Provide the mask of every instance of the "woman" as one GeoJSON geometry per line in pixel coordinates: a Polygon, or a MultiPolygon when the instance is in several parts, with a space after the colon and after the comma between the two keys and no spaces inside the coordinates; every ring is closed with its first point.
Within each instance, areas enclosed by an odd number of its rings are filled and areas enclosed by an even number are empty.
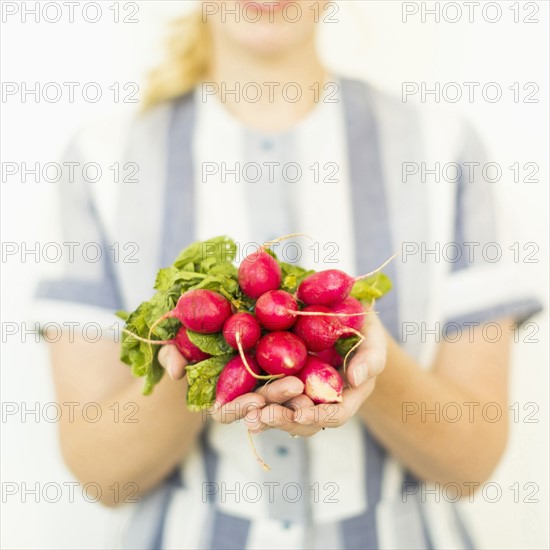
{"type": "Polygon", "coordinates": [[[328,410],[311,405],[298,378],[287,377],[225,406],[209,419],[185,409],[185,361],[173,346],[163,346],[159,356],[168,373],[150,397],[140,396],[140,384],[118,360],[119,345],[106,337],[92,344],[84,335],[68,336],[50,347],[59,401],[98,402],[103,412],[137,403],[136,423],[105,414],[95,424],[78,418],[61,425],[61,445],[66,462],[81,483],[98,483],[107,506],[136,498],[120,543],[128,548],[469,548],[471,540],[442,486],[466,497],[488,478],[505,449],[510,326],[538,310],[538,303],[516,293],[511,274],[499,263],[486,262],[463,243],[497,241],[489,186],[476,176],[439,184],[406,175],[403,163],[483,162],[483,155],[474,133],[454,119],[424,115],[367,85],[326,74],[315,47],[316,23],[327,11],[327,2],[303,1],[291,7],[286,0],[275,3],[203,2],[202,11],[177,24],[168,61],[152,77],[145,112],[133,120],[87,130],[72,143],[67,158],[139,167],[139,175],[101,188],[81,182],[63,184],[62,199],[66,235],[72,241],[101,243],[104,251],[101,262],[72,262],[65,280],[42,284],[39,295],[55,302],[57,314],[65,319],[113,324],[113,310],[132,309],[149,297],[157,268],[169,264],[190,241],[227,233],[241,243],[262,242],[290,232],[308,232],[320,245],[305,261],[317,269],[337,267],[351,273],[365,273],[402,248],[402,259],[386,268],[395,288],[367,317],[364,329],[366,340],[348,366],[348,387],[342,404],[328,410]],[[420,252],[437,244],[458,243],[453,260],[440,260],[420,252]],[[249,451],[245,427],[251,430],[260,455],[273,469],[263,473],[249,451]],[[502,413],[500,421],[488,422],[479,412],[490,402],[502,413]],[[497,339],[484,337],[487,322],[502,335],[497,339]],[[113,242],[130,251],[113,258],[113,242]],[[462,414],[441,415],[450,403],[462,414]],[[261,170],[243,175],[243,165],[261,170]]]}

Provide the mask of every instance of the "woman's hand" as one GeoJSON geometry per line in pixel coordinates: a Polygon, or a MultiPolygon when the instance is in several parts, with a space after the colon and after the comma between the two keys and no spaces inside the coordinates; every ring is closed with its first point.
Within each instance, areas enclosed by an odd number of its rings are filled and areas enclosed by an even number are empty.
{"type": "Polygon", "coordinates": [[[374,389],[376,378],[383,370],[386,364],[387,340],[385,329],[374,311],[370,310],[366,317],[362,330],[365,339],[348,365],[346,374],[349,387],[344,390],[342,403],[315,405],[305,394],[289,398],[270,388],[283,381],[299,380],[292,376],[272,383],[257,392],[265,394],[266,402],[264,407],[245,417],[248,427],[254,434],[272,428],[282,429],[293,436],[310,437],[322,429],[339,427],[349,420],[358,410],[374,389]]]}
{"type": "MultiPolygon", "coordinates": [[[[229,424],[245,417],[253,422],[259,416],[261,409],[270,403],[284,403],[303,393],[304,385],[297,377],[286,377],[279,380],[275,380],[255,392],[247,393],[220,407],[214,407],[208,411],[215,421],[225,424],[229,424]]],[[[174,345],[165,345],[160,349],[158,359],[172,379],[179,380],[185,376],[185,369],[187,362],[174,345]]]]}

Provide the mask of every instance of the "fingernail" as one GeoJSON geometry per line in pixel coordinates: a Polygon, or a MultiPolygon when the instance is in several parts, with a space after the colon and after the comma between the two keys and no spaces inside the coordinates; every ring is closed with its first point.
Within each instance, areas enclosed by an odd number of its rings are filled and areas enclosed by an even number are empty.
{"type": "Polygon", "coordinates": [[[172,380],[175,380],[174,371],[173,373],[174,366],[173,361],[169,356],[166,361],[166,369],[168,373],[172,380]]]}
{"type": "Polygon", "coordinates": [[[354,375],[355,385],[356,387],[360,385],[367,380],[368,372],[368,368],[366,364],[361,364],[363,365],[360,365],[354,369],[354,375]]]}
{"type": "Polygon", "coordinates": [[[293,388],[289,388],[284,391],[284,395],[287,396],[296,396],[302,393],[302,390],[300,389],[293,388]]]}

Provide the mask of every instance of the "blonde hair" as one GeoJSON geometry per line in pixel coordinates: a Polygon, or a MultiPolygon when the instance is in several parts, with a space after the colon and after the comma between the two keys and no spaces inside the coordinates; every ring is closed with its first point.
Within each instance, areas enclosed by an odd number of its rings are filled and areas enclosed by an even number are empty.
{"type": "Polygon", "coordinates": [[[149,74],[148,85],[143,100],[143,108],[147,109],[157,104],[177,98],[191,91],[204,77],[209,67],[210,55],[210,35],[207,23],[203,19],[201,11],[197,10],[172,22],[172,28],[168,40],[168,56],[163,63],[149,74]]]}

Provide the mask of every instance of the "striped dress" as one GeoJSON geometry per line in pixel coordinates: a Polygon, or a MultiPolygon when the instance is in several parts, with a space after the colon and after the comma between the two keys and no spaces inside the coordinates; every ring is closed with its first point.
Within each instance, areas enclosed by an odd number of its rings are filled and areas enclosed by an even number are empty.
{"type": "MultiPolygon", "coordinates": [[[[336,101],[319,104],[312,114],[290,131],[269,136],[243,127],[217,103],[205,104],[199,90],[133,119],[97,125],[78,134],[65,155],[72,161],[139,166],[138,180],[100,186],[81,181],[60,183],[61,216],[65,240],[100,243],[105,252],[100,262],[73,261],[61,278],[45,280],[37,290],[41,308],[47,321],[68,319],[99,322],[108,327],[114,324],[113,310],[132,309],[149,297],[157,268],[170,264],[180,250],[191,241],[226,232],[241,242],[260,242],[289,232],[306,231],[319,240],[322,258],[314,249],[304,261],[315,268],[336,267],[358,274],[370,271],[399,249],[403,256],[384,271],[394,280],[394,290],[376,305],[386,328],[423,367],[429,368],[440,338],[433,335],[449,327],[455,331],[510,315],[522,322],[541,308],[538,302],[513,283],[518,266],[471,253],[471,244],[499,243],[492,186],[467,170],[468,163],[485,163],[484,151],[472,128],[446,113],[424,113],[359,81],[336,79],[336,101]],[[219,166],[234,165],[237,159],[240,167],[297,165],[303,170],[302,179],[264,171],[256,178],[222,173],[219,166]],[[140,261],[114,261],[108,250],[113,243],[136,243],[140,261]],[[457,176],[443,181],[422,173],[422,166],[432,167],[452,162],[457,176]]],[[[137,504],[129,505],[115,544],[122,548],[261,549],[265,548],[330,549],[472,548],[473,544],[455,506],[449,499],[430,497],[430,487],[418,481],[383,448],[359,420],[354,418],[341,428],[324,431],[309,439],[290,439],[286,433],[272,430],[255,437],[258,451],[273,470],[263,473],[250,453],[244,424],[220,425],[207,422],[199,440],[180,468],[137,504]]]]}

